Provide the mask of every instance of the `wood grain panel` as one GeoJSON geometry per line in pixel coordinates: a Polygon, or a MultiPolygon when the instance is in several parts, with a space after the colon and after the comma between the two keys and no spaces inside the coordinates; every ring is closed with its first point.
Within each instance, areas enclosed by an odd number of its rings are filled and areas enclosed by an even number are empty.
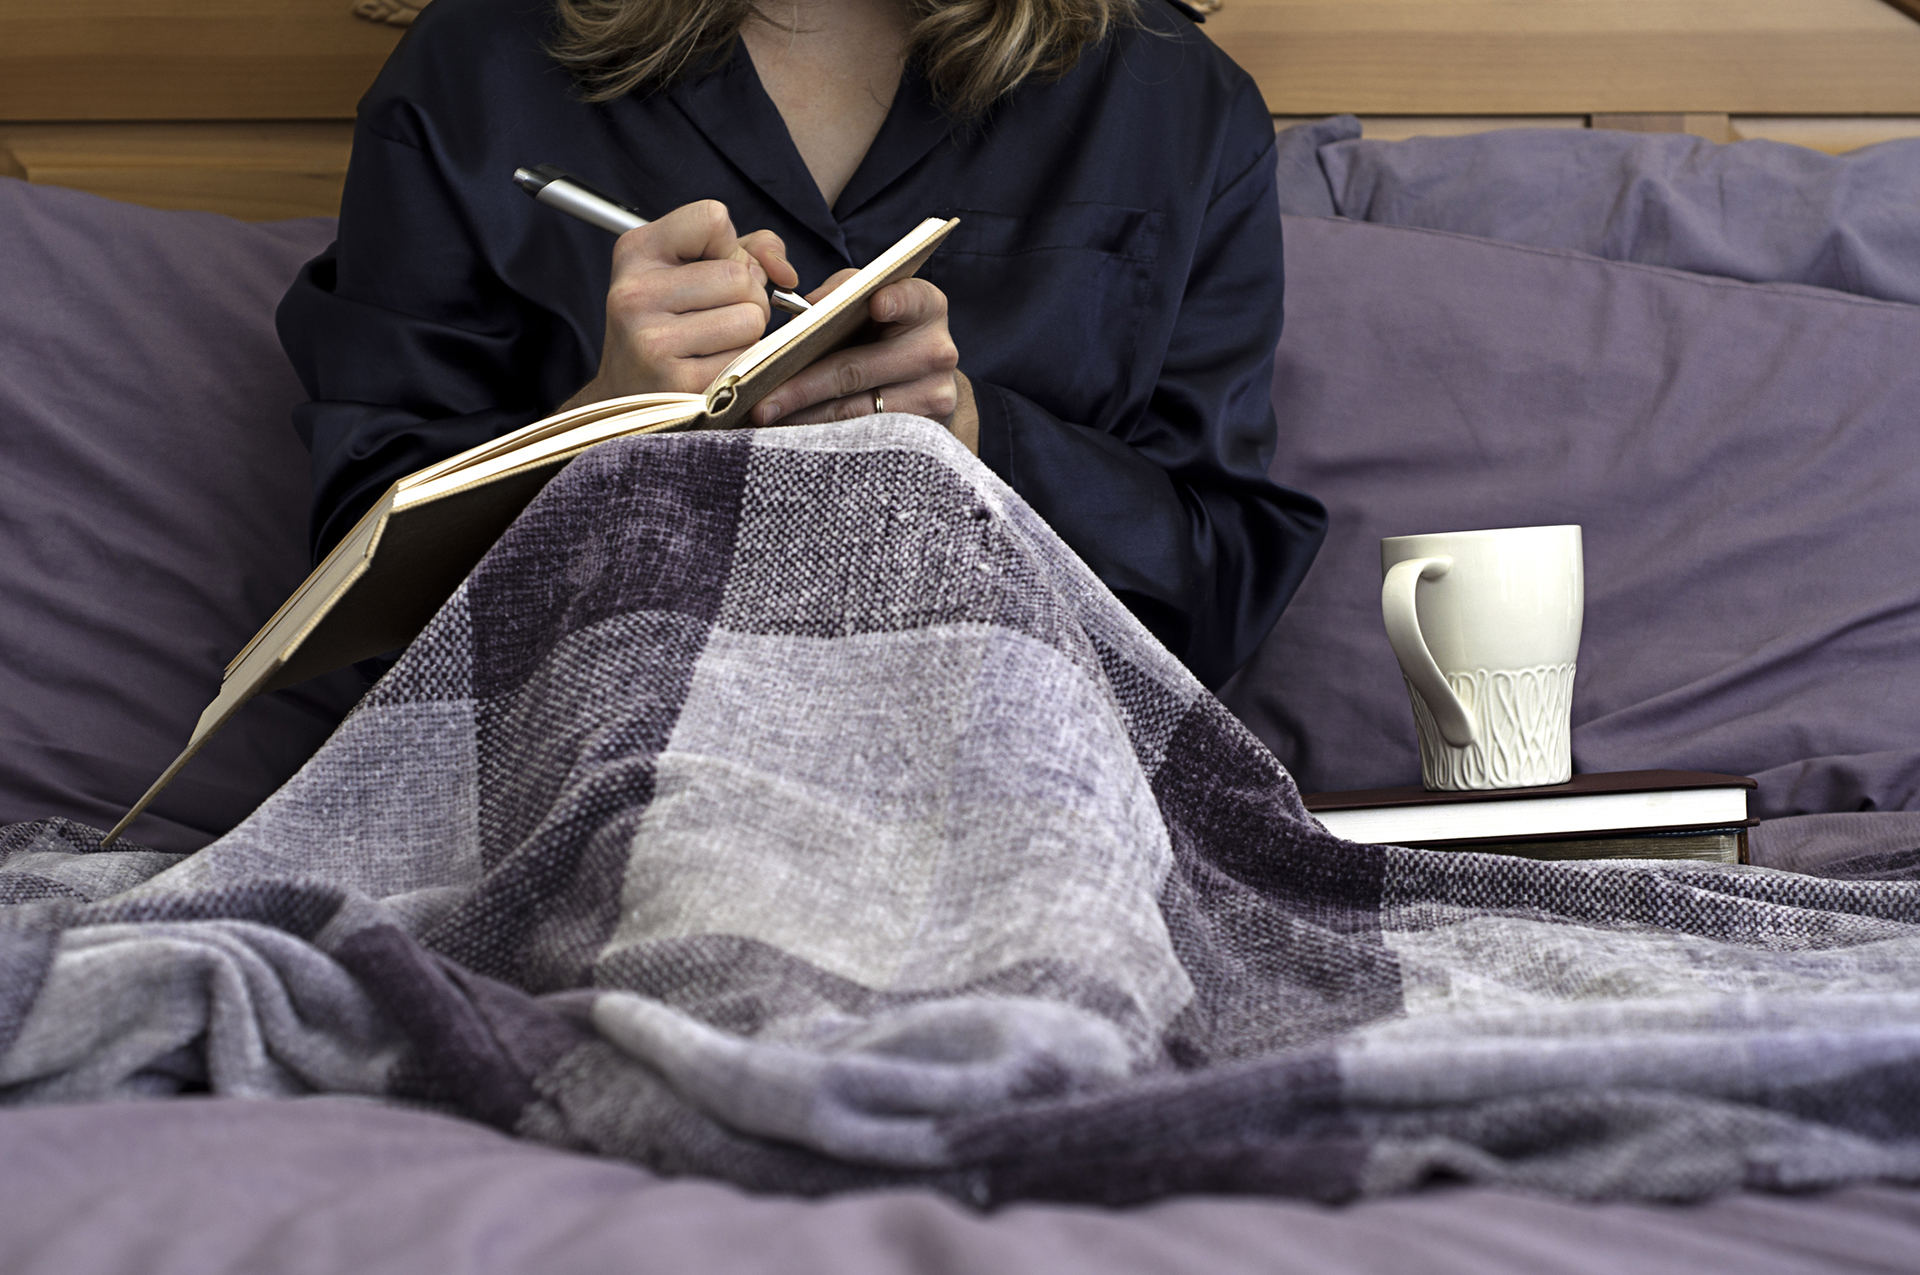
{"type": "Polygon", "coordinates": [[[0,6],[0,120],[291,119],[347,119],[401,34],[397,29],[353,19],[344,0],[39,0],[8,0],[0,6]]]}
{"type": "Polygon", "coordinates": [[[1662,114],[1595,114],[1590,117],[1591,128],[1633,132],[1672,133],[1688,134],[1719,143],[1734,141],[1729,115],[1719,113],[1662,114]]]}
{"type": "Polygon", "coordinates": [[[1232,0],[1207,22],[1206,31],[1257,78],[1271,110],[1282,115],[1546,115],[1599,113],[1853,115],[1920,113],[1920,25],[1878,0],[1401,0],[1232,0]]]}
{"type": "MultiPolygon", "coordinates": [[[[1603,113],[1920,114],[1920,26],[1884,0],[1230,0],[1206,29],[1259,78],[1273,111],[1313,116],[1342,110],[1371,115],[1546,115],[1603,113]]],[[[0,120],[347,118],[400,32],[350,17],[344,0],[9,0],[0,7],[0,120]]]]}
{"type": "Polygon", "coordinates": [[[351,124],[344,122],[265,123],[0,125],[0,155],[11,156],[11,174],[39,184],[69,186],[112,198],[158,207],[213,211],[251,221],[337,213],[351,146],[351,124]]]}
{"type": "Polygon", "coordinates": [[[1768,140],[1802,146],[1832,154],[1837,154],[1884,141],[1920,138],[1920,117],[1828,118],[1737,117],[1730,121],[1734,140],[1768,140]]]}
{"type": "MultiPolygon", "coordinates": [[[[1590,122],[1585,115],[1553,116],[1360,116],[1363,137],[1373,140],[1393,141],[1419,137],[1457,136],[1508,129],[1531,128],[1562,128],[1585,129],[1590,122]]],[[[1324,116],[1274,116],[1276,130],[1316,121],[1324,116]]]]}

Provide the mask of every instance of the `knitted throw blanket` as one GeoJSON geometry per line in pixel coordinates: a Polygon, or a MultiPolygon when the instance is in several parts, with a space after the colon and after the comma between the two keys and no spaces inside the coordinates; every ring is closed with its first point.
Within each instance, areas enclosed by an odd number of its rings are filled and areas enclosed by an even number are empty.
{"type": "Polygon", "coordinates": [[[1121,1202],[1184,1189],[1352,1198],[1443,1176],[1589,1197],[1685,1197],[1750,1183],[1791,1188],[1920,1171],[1920,886],[1700,865],[1561,864],[1344,844],[1307,818],[1286,772],[1137,623],[1009,490],[928,421],[888,415],[833,426],[641,439],[594,449],[553,482],[312,762],[232,834],[187,858],[98,844],[98,833],[53,820],[0,831],[0,1097],[17,1103],[197,1092],[274,1097],[331,1091],[434,1104],[528,1137],[782,1192],[927,1182],[981,1204],[1026,1196],[1121,1202]]]}

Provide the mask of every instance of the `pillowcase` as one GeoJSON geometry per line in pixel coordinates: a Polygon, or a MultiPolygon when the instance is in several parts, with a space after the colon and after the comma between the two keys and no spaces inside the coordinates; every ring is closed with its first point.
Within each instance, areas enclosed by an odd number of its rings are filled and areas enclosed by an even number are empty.
{"type": "MultiPolygon", "coordinates": [[[[288,420],[302,392],[273,334],[272,311],[300,265],[330,241],[333,223],[322,218],[253,226],[210,214],[160,211],[0,178],[0,497],[0,750],[0,824],[58,815],[103,829],[115,822],[174,757],[219,684],[222,668],[307,573],[308,459],[288,420]]],[[[128,832],[129,840],[162,850],[191,851],[235,824],[306,759],[359,694],[362,680],[349,672],[260,698],[232,721],[128,832]]]]}
{"type": "Polygon", "coordinates": [[[1598,130],[1527,129],[1401,141],[1333,140],[1317,149],[1336,213],[1350,219],[1445,230],[1753,281],[1797,282],[1890,300],[1920,302],[1920,139],[1890,141],[1839,156],[1765,140],[1719,145],[1695,137],[1598,130]]]}
{"type": "Polygon", "coordinates": [[[1572,710],[1574,763],[1581,772],[1669,767],[1749,774],[1760,780],[1755,815],[1920,808],[1920,463],[1920,309],[1791,285],[1757,285],[1417,229],[1293,217],[1284,226],[1289,313],[1273,384],[1281,437],[1272,475],[1325,501],[1331,533],[1293,603],[1222,696],[1312,792],[1418,783],[1418,753],[1407,695],[1381,626],[1378,540],[1389,535],[1572,522],[1584,526],[1587,611],[1572,710]]]}
{"type": "Polygon", "coordinates": [[[1336,142],[1360,139],[1363,127],[1356,116],[1341,115],[1291,126],[1276,133],[1276,169],[1279,203],[1282,215],[1331,217],[1338,214],[1333,191],[1321,164],[1320,148],[1336,142]]]}

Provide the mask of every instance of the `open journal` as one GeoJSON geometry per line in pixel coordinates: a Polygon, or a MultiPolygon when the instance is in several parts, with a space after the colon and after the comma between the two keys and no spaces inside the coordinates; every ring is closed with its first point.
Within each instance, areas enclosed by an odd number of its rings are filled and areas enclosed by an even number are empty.
{"type": "Polygon", "coordinates": [[[195,726],[185,748],[105,839],[112,842],[248,699],[404,646],[416,636],[518,514],[569,460],[595,444],[622,437],[673,430],[745,427],[753,405],[792,376],[848,342],[867,318],[873,292],[916,273],[958,221],[929,218],[822,299],[731,361],[702,394],[658,393],[616,398],[554,415],[397,480],[225,669],[219,692],[195,726]]]}

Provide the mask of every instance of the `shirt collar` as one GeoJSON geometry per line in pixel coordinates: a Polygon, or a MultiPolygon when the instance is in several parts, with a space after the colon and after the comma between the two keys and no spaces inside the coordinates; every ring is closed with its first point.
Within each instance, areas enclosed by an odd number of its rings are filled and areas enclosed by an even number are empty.
{"type": "Polygon", "coordinates": [[[898,180],[953,131],[954,123],[936,104],[931,90],[916,62],[908,61],[887,116],[878,134],[836,203],[833,213],[844,221],[898,180]]]}
{"type": "Polygon", "coordinates": [[[668,95],[731,165],[790,215],[821,238],[852,265],[841,223],[897,180],[949,134],[953,124],[935,104],[929,87],[913,62],[907,65],[885,122],[833,209],[829,210],[772,101],[759,80],[743,41],[736,39],[727,58],[710,72],[680,78],[668,95]]]}

